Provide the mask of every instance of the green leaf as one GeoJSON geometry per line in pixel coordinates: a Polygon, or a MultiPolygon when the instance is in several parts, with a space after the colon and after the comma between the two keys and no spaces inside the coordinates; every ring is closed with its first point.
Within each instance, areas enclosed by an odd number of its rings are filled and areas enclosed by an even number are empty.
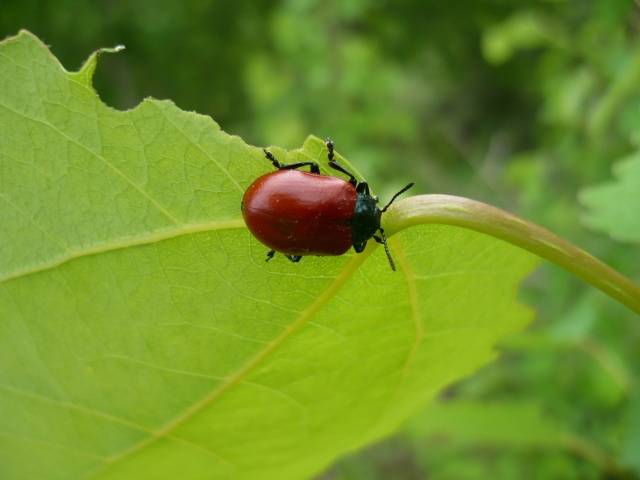
{"type": "Polygon", "coordinates": [[[584,217],[585,223],[594,229],[606,232],[617,240],[631,242],[640,242],[640,151],[615,165],[614,170],[616,179],[604,184],[586,189],[581,192],[580,199],[588,209],[584,217]]]}
{"type": "Polygon", "coordinates": [[[482,39],[482,50],[487,61],[493,64],[503,64],[520,51],[524,51],[548,45],[564,43],[556,32],[557,28],[550,19],[540,15],[533,11],[522,10],[504,21],[490,27],[484,31],[482,39]]]}
{"type": "MultiPolygon", "coordinates": [[[[404,230],[390,240],[400,271],[390,272],[383,250],[372,245],[362,254],[328,258],[307,258],[295,265],[280,256],[266,264],[265,249],[245,229],[240,214],[241,192],[259,175],[271,169],[261,150],[225,133],[208,117],[181,110],[169,101],[146,100],[130,111],[115,111],[102,103],[90,83],[98,56],[93,54],[79,72],[67,73],[42,43],[26,31],[0,43],[0,442],[0,476],[4,479],[40,479],[305,478],[321,470],[338,456],[389,434],[446,385],[474,371],[495,357],[494,344],[508,333],[521,329],[532,314],[515,299],[518,284],[537,263],[531,254],[491,237],[453,226],[423,225],[404,230]]],[[[312,158],[326,165],[323,142],[311,136],[299,151],[272,150],[283,162],[312,158]]]]}

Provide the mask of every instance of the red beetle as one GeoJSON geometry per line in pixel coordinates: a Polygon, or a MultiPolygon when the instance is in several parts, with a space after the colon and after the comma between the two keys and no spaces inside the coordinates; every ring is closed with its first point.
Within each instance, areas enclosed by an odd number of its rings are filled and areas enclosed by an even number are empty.
{"type": "Polygon", "coordinates": [[[291,262],[299,262],[303,255],[314,255],[323,256],[344,254],[352,245],[357,253],[362,252],[371,238],[384,246],[391,268],[395,270],[394,263],[389,252],[384,232],[380,225],[381,216],[398,196],[411,187],[411,183],[395,194],[383,209],[377,208],[378,198],[371,195],[367,182],[357,182],[356,177],[337,163],[334,157],[334,143],[327,139],[328,165],[350,177],[348,181],[332,176],[321,175],[318,164],[314,162],[304,162],[282,165],[269,151],[264,150],[266,157],[278,170],[260,177],[244,192],[241,207],[245,223],[256,238],[271,249],[267,254],[267,261],[273,257],[276,251],[283,253],[291,262]],[[305,166],[310,166],[310,173],[296,170],[305,166]]]}

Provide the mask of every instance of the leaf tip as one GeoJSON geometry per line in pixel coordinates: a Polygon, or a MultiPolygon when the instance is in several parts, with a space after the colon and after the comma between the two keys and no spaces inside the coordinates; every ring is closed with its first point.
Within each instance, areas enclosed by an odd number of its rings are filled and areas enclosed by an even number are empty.
{"type": "Polygon", "coordinates": [[[113,47],[107,47],[98,49],[92,53],[77,72],[72,73],[76,80],[80,81],[88,87],[92,87],[92,79],[96,69],[99,56],[105,53],[118,53],[122,51],[126,48],[123,44],[119,44],[113,47]]]}

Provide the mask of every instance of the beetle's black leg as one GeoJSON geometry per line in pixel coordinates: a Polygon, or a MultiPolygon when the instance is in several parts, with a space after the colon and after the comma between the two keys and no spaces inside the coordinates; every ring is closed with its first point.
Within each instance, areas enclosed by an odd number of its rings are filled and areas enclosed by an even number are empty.
{"type": "Polygon", "coordinates": [[[362,194],[370,195],[370,192],[369,187],[367,182],[360,182],[356,187],[356,191],[359,193],[364,193],[362,194]]]}
{"type": "Polygon", "coordinates": [[[358,182],[353,174],[337,163],[334,156],[334,144],[331,139],[327,139],[325,143],[327,147],[328,153],[329,166],[334,169],[339,171],[349,177],[349,181],[352,185],[356,186],[358,182]]]}
{"type": "MultiPolygon", "coordinates": [[[[288,259],[294,263],[298,263],[302,258],[302,256],[298,255],[293,255],[285,254],[284,256],[288,259]]],[[[267,253],[265,261],[269,261],[273,258],[275,254],[275,250],[271,250],[267,253]]]]}
{"type": "Polygon", "coordinates": [[[309,166],[310,168],[310,172],[312,173],[319,174],[320,170],[318,164],[314,162],[298,162],[300,163],[286,164],[281,164],[279,168],[281,170],[296,169],[305,166],[309,166]]]}
{"type": "Polygon", "coordinates": [[[279,170],[297,169],[304,166],[310,166],[310,172],[313,173],[319,174],[320,170],[318,164],[314,162],[301,162],[289,164],[282,164],[276,159],[272,153],[265,149],[263,149],[266,157],[273,165],[273,166],[279,170]]]}
{"type": "Polygon", "coordinates": [[[383,230],[381,227],[379,230],[381,235],[379,238],[377,235],[373,235],[373,239],[378,243],[383,245],[391,268],[394,271],[396,271],[395,263],[394,262],[387,244],[387,240],[383,230]]]}
{"type": "Polygon", "coordinates": [[[273,165],[276,169],[281,169],[281,165],[275,157],[274,157],[272,153],[267,150],[263,148],[263,152],[264,152],[266,157],[273,165]]]}

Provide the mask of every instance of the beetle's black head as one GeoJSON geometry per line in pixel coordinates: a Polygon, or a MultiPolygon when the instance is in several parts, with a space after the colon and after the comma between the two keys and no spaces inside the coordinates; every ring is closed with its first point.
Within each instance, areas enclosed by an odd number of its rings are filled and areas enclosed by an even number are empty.
{"type": "Polygon", "coordinates": [[[381,209],[377,207],[378,198],[370,195],[367,184],[363,182],[357,186],[356,201],[352,223],[352,241],[354,249],[357,253],[364,251],[368,240],[372,238],[377,242],[383,245],[390,265],[391,269],[395,271],[395,265],[390,253],[384,231],[380,224],[382,213],[384,213],[398,196],[413,186],[413,183],[410,183],[394,195],[384,208],[381,209]],[[380,235],[376,235],[377,230],[380,235]]]}
{"type": "Polygon", "coordinates": [[[357,193],[354,214],[352,222],[352,242],[355,251],[359,253],[365,249],[367,242],[376,232],[380,227],[380,221],[382,212],[377,205],[378,199],[366,193],[357,193]]]}

